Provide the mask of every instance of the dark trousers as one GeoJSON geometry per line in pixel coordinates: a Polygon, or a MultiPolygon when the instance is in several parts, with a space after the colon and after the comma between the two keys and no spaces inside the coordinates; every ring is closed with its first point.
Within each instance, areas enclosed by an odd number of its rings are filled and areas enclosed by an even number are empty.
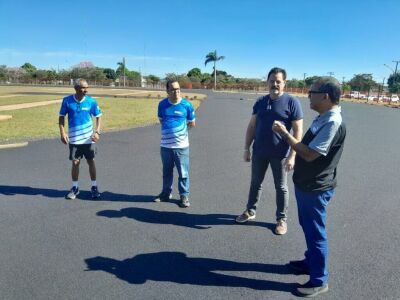
{"type": "Polygon", "coordinates": [[[262,184],[269,165],[271,165],[276,193],[276,220],[282,219],[286,220],[287,214],[289,195],[287,183],[287,173],[284,167],[285,158],[276,158],[272,157],[266,158],[253,155],[252,160],[251,182],[248,199],[247,209],[255,212],[262,193],[262,184]]]}

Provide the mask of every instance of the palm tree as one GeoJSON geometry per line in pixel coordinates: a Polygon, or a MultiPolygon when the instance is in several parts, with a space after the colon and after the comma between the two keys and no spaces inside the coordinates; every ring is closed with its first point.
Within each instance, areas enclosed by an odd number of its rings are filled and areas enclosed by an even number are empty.
{"type": "Polygon", "coordinates": [[[122,68],[123,83],[124,87],[125,87],[125,81],[126,75],[125,77],[126,71],[125,62],[125,58],[123,58],[122,62],[117,62],[118,67],[119,66],[117,70],[120,69],[120,72],[122,68]]]}
{"type": "Polygon", "coordinates": [[[216,90],[216,62],[225,58],[224,56],[219,56],[218,57],[217,52],[216,50],[213,52],[211,52],[206,55],[205,66],[210,62],[214,62],[214,90],[216,90]]]}

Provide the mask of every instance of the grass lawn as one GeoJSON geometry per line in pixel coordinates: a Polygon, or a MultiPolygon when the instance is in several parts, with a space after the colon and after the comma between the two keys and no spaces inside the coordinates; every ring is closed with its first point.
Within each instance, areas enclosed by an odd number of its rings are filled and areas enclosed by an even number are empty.
{"type": "MultiPolygon", "coordinates": [[[[24,140],[28,140],[52,137],[59,137],[58,119],[60,104],[50,105],[26,109],[7,111],[7,114],[14,116],[9,120],[0,122],[0,143],[4,143],[24,140]]],[[[131,99],[110,97],[108,98],[99,98],[98,103],[103,112],[102,125],[102,131],[107,131],[137,127],[145,125],[157,123],[157,107],[160,100],[152,98],[146,99],[131,99]]],[[[202,102],[199,100],[192,100],[191,102],[196,110],[202,102]]]]}

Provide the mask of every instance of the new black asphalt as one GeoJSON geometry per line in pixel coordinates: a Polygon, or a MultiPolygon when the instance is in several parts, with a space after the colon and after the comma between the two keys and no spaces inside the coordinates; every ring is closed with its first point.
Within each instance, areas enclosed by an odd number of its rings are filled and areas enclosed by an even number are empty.
{"type": "MultiPolygon", "coordinates": [[[[302,258],[305,247],[304,237],[298,223],[296,204],[292,192],[289,209],[288,232],[285,236],[274,236],[275,200],[271,172],[266,175],[262,202],[257,213],[257,220],[245,225],[235,225],[234,218],[244,210],[250,181],[250,165],[242,160],[244,136],[256,94],[239,94],[210,93],[197,112],[197,126],[190,132],[191,154],[191,208],[178,208],[176,188],[173,201],[166,203],[155,203],[151,201],[161,188],[161,164],[159,154],[159,125],[103,134],[98,147],[97,165],[99,186],[103,199],[93,202],[89,197],[90,182],[86,163],[82,162],[80,181],[81,193],[76,200],[65,200],[64,196],[70,187],[70,165],[67,148],[57,139],[31,142],[27,148],[0,150],[0,299],[294,299],[292,292],[298,284],[307,281],[307,276],[292,274],[285,265],[289,260],[302,258]]],[[[329,299],[400,299],[400,236],[399,173],[400,159],[399,110],[360,104],[343,103],[342,107],[348,133],[344,151],[338,170],[338,186],[336,194],[328,208],[328,231],[330,246],[330,291],[320,298],[329,299]]],[[[307,99],[302,99],[306,129],[316,114],[309,109],[307,99]]],[[[294,187],[290,178],[290,191],[294,187]]]]}

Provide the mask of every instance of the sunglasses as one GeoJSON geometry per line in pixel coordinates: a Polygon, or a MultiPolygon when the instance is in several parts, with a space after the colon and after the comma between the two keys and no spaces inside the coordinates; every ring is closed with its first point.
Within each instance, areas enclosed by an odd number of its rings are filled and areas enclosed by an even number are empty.
{"type": "Polygon", "coordinates": [[[318,91],[314,91],[310,90],[309,92],[308,90],[308,94],[309,98],[312,94],[326,94],[326,92],[318,91]]]}

